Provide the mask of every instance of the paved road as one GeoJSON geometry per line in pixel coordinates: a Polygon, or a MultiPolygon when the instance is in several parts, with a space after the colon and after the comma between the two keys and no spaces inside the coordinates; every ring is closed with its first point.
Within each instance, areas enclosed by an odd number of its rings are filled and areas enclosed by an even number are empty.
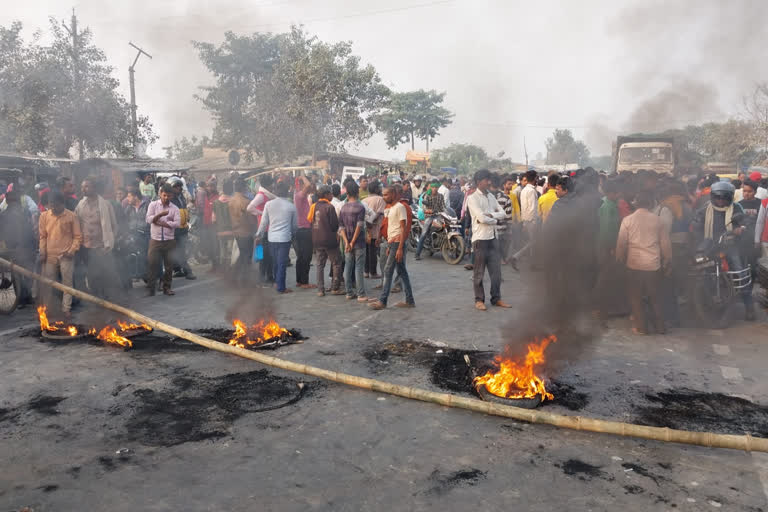
{"type": "MultiPolygon", "coordinates": [[[[52,344],[28,335],[35,322],[33,311],[23,310],[0,320],[0,499],[0,510],[168,510],[465,510],[498,505],[525,510],[768,510],[768,455],[702,448],[556,429],[426,404],[309,379],[157,336],[128,351],[95,343],[52,344]],[[295,384],[308,383],[303,392],[295,384]]],[[[183,328],[223,327],[234,304],[247,310],[274,310],[280,324],[301,329],[309,338],[304,344],[283,347],[274,355],[331,369],[442,391],[456,371],[453,349],[497,352],[515,330],[516,312],[491,308],[485,313],[473,310],[470,273],[435,259],[410,264],[416,291],[417,309],[373,311],[337,296],[318,297],[310,290],[277,297],[270,289],[257,289],[246,295],[202,272],[200,281],[177,283],[176,297],[142,298],[138,289],[120,300],[151,316],[183,328]]],[[[626,319],[616,320],[562,365],[555,378],[556,401],[546,410],[627,421],[668,422],[673,426],[768,436],[768,412],[758,404],[768,404],[768,388],[763,379],[765,318],[755,324],[738,323],[728,330],[676,329],[664,337],[639,337],[628,334],[626,319]]],[[[517,306],[525,302],[536,275],[522,276],[504,269],[503,297],[517,306]]],[[[82,323],[107,321],[108,313],[90,310],[77,313],[82,323]]]]}

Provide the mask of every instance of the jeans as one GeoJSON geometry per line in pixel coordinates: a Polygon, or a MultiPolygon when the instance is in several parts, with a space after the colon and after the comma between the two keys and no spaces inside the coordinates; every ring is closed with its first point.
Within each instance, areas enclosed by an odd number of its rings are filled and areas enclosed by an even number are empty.
{"type": "Polygon", "coordinates": [[[402,281],[402,285],[405,295],[405,302],[412,305],[415,304],[411,285],[406,266],[406,259],[407,251],[403,251],[401,263],[396,261],[396,255],[400,242],[389,242],[389,254],[386,261],[383,287],[381,295],[379,299],[386,306],[391,289],[395,270],[402,281]]]}
{"type": "Polygon", "coordinates": [[[474,257],[473,279],[475,302],[485,302],[485,294],[483,280],[486,268],[488,269],[488,273],[491,281],[491,304],[496,304],[501,298],[500,290],[501,282],[501,271],[499,245],[498,239],[493,239],[489,240],[478,240],[473,242],[472,247],[474,257]]]}
{"type": "Polygon", "coordinates": [[[269,245],[272,251],[272,259],[274,267],[274,274],[278,292],[283,292],[286,288],[286,264],[291,245],[291,242],[270,242],[269,245]]]}
{"type": "Polygon", "coordinates": [[[217,267],[219,263],[219,252],[220,252],[216,229],[215,225],[211,224],[212,225],[202,225],[200,232],[200,240],[202,252],[208,257],[213,267],[217,267]]]}
{"type": "Polygon", "coordinates": [[[416,257],[420,257],[426,238],[431,235],[431,227],[434,220],[436,216],[429,216],[425,221],[421,237],[419,239],[415,255],[416,257]]]}
{"type": "Polygon", "coordinates": [[[296,231],[295,238],[295,248],[297,260],[296,263],[296,284],[309,284],[309,273],[313,250],[311,229],[307,228],[300,228],[296,231]]]}
{"type": "Polygon", "coordinates": [[[352,286],[353,281],[357,289],[356,294],[359,297],[365,297],[365,290],[363,273],[365,264],[366,249],[364,248],[355,248],[350,252],[345,252],[345,272],[346,294],[350,296],[355,295],[352,286]]]}
{"type": "Polygon", "coordinates": [[[331,288],[333,292],[340,289],[341,285],[341,255],[337,246],[332,248],[318,247],[314,250],[317,256],[317,285],[320,292],[325,292],[324,277],[325,264],[329,259],[333,273],[332,284],[331,288]]]}
{"type": "Polygon", "coordinates": [[[102,298],[108,298],[116,296],[118,292],[118,286],[119,280],[115,279],[116,273],[115,265],[112,251],[108,251],[102,248],[86,248],[84,247],[80,250],[83,255],[83,259],[85,266],[88,288],[92,294],[102,298]]]}
{"type": "Polygon", "coordinates": [[[187,260],[187,245],[189,234],[187,229],[182,230],[176,228],[174,238],[176,241],[176,247],[174,253],[174,261],[177,268],[186,274],[190,274],[192,273],[187,260]]]}

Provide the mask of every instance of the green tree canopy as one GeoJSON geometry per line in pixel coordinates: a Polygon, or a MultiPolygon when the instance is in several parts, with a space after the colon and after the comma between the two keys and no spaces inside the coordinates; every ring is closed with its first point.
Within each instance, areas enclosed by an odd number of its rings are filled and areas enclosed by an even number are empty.
{"type": "Polygon", "coordinates": [[[514,170],[514,162],[509,158],[504,158],[504,153],[502,152],[495,157],[489,156],[485,149],[479,146],[471,144],[464,144],[454,143],[444,148],[436,149],[430,154],[430,163],[433,169],[438,169],[444,167],[451,167],[457,169],[457,173],[466,175],[474,173],[477,169],[486,168],[494,171],[505,172],[510,172],[514,170]]]}
{"type": "Polygon", "coordinates": [[[212,145],[212,141],[208,136],[202,136],[199,140],[197,136],[192,136],[191,138],[183,137],[174,141],[172,145],[163,148],[166,154],[166,158],[182,161],[187,161],[202,158],[203,154],[203,147],[212,145]]]}
{"type": "Polygon", "coordinates": [[[547,151],[546,164],[560,164],[577,163],[583,167],[589,164],[590,151],[582,141],[575,140],[571,131],[567,129],[556,129],[551,137],[546,140],[545,144],[547,151]]]}
{"type": "Polygon", "coordinates": [[[292,27],[291,32],[277,35],[258,33],[248,36],[240,36],[227,31],[224,43],[218,46],[204,42],[193,42],[202,62],[216,77],[216,85],[202,88],[203,94],[197,96],[215,120],[214,139],[228,147],[245,149],[248,153],[262,155],[268,160],[293,157],[324,150],[343,151],[346,145],[364,142],[373,134],[372,116],[383,106],[389,93],[372,65],[361,66],[359,57],[352,55],[351,42],[328,44],[308,35],[299,27],[292,27]]]}
{"type": "MultiPolygon", "coordinates": [[[[50,18],[50,29],[52,40],[50,45],[41,45],[37,38],[28,44],[21,37],[22,23],[16,22],[7,27],[0,27],[0,147],[21,152],[52,154],[62,157],[70,156],[70,151],[80,143],[84,153],[99,155],[128,155],[132,154],[130,105],[117,91],[119,81],[112,76],[113,68],[108,64],[105,53],[91,43],[92,33],[87,29],[80,31],[75,42],[56,20],[50,18]]],[[[151,145],[157,138],[147,117],[138,115],[139,141],[151,145]]]]}
{"type": "Polygon", "coordinates": [[[419,90],[417,91],[392,94],[385,108],[375,119],[377,129],[385,134],[387,144],[389,148],[394,149],[400,145],[410,141],[411,149],[415,149],[415,138],[425,140],[429,151],[429,142],[439,134],[439,130],[450,124],[453,114],[441,105],[446,93],[439,93],[433,90],[419,90]]]}

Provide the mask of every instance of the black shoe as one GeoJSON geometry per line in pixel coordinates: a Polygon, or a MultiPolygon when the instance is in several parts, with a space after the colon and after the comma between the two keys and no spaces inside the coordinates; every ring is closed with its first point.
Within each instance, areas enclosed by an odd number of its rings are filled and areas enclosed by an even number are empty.
{"type": "Polygon", "coordinates": [[[415,260],[420,261],[422,259],[420,254],[416,254],[414,258],[415,260]]]}

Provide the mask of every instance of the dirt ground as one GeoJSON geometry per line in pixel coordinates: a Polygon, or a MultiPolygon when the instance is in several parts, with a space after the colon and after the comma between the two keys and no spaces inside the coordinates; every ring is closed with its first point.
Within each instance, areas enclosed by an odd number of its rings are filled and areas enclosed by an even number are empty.
{"type": "MultiPolygon", "coordinates": [[[[136,339],[133,351],[89,340],[60,343],[40,340],[32,311],[26,309],[0,319],[0,497],[0,510],[205,510],[465,510],[498,505],[526,510],[768,510],[768,455],[644,441],[529,424],[364,391],[280,371],[155,333],[136,339]]],[[[549,383],[555,399],[543,410],[677,428],[768,437],[768,386],[763,379],[764,318],[757,324],[738,322],[728,330],[676,329],[666,336],[631,336],[626,319],[613,320],[583,354],[570,359],[549,383]]],[[[408,385],[471,396],[464,354],[481,366],[503,347],[511,312],[494,308],[484,313],[473,309],[469,272],[436,259],[410,264],[417,309],[374,312],[342,297],[317,298],[312,291],[300,291],[270,302],[282,326],[300,329],[308,340],[269,353],[292,361],[408,385]]],[[[204,273],[198,282],[176,282],[176,297],[142,298],[139,288],[124,301],[145,314],[185,329],[227,328],[227,310],[242,296],[204,273]]],[[[517,305],[525,300],[529,282],[505,267],[504,298],[517,305]]]]}

